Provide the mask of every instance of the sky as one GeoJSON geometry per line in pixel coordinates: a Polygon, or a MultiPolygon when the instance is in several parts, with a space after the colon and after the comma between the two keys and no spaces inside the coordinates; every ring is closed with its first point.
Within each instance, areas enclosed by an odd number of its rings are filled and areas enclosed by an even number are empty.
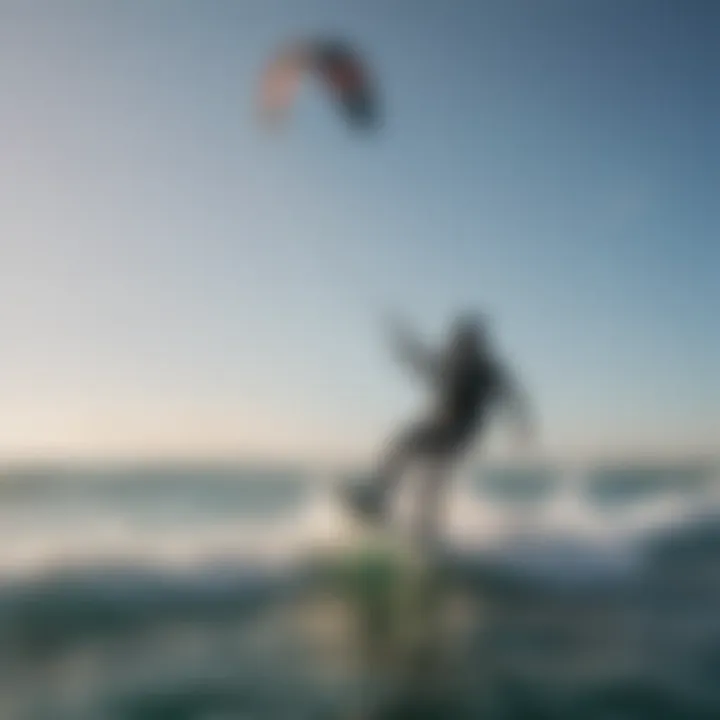
{"type": "Polygon", "coordinates": [[[652,1],[318,0],[123,0],[3,0],[0,16],[0,456],[177,456],[370,457],[391,430],[422,408],[422,390],[392,361],[380,328],[388,311],[404,317],[434,343],[455,311],[475,308],[491,314],[496,342],[523,378],[536,404],[543,450],[560,454],[720,450],[720,202],[720,5],[694,0],[652,1]],[[347,37],[361,49],[379,85],[385,124],[372,138],[350,132],[319,85],[304,85],[285,131],[272,136],[260,129],[254,112],[259,74],[270,57],[288,38],[347,37]]]}

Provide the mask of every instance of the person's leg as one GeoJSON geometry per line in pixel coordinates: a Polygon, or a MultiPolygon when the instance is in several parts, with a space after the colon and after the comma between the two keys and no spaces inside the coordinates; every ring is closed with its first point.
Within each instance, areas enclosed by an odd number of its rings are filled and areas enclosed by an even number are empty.
{"type": "Polygon", "coordinates": [[[375,485],[380,493],[386,496],[394,491],[409,463],[422,450],[424,439],[428,432],[425,424],[417,424],[410,427],[391,440],[381,457],[375,477],[375,485]]]}
{"type": "Polygon", "coordinates": [[[452,466],[449,456],[438,456],[430,461],[424,470],[418,490],[414,525],[416,538],[419,542],[432,544],[439,534],[442,520],[443,506],[448,479],[452,466]]]}
{"type": "Polygon", "coordinates": [[[462,425],[449,425],[439,429],[434,438],[434,443],[421,482],[418,493],[415,520],[415,533],[420,542],[432,544],[440,537],[448,491],[452,475],[467,449],[473,428],[462,425]]]}
{"type": "Polygon", "coordinates": [[[386,451],[381,458],[378,470],[369,485],[351,490],[348,500],[354,511],[368,519],[380,520],[386,512],[389,497],[395,490],[404,473],[409,462],[431,452],[440,434],[437,424],[430,422],[420,422],[404,431],[391,441],[386,451]]]}

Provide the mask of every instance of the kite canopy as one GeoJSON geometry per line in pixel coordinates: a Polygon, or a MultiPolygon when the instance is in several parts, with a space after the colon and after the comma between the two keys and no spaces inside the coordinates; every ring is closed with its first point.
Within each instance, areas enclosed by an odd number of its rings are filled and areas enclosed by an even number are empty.
{"type": "Polygon", "coordinates": [[[268,122],[277,123],[287,117],[297,96],[301,82],[306,75],[311,74],[319,78],[329,89],[343,115],[355,127],[370,127],[378,120],[377,100],[366,70],[358,55],[342,41],[314,41],[294,44],[282,50],[271,60],[262,77],[260,107],[263,118],[268,122]]]}

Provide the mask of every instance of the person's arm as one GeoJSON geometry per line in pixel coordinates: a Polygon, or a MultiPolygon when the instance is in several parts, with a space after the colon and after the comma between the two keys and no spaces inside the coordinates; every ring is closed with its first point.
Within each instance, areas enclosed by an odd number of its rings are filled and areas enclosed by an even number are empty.
{"type": "Polygon", "coordinates": [[[394,351],[399,360],[410,367],[419,375],[428,380],[433,381],[437,379],[440,369],[440,360],[438,356],[427,348],[422,342],[418,340],[416,335],[409,330],[407,326],[396,321],[390,321],[389,325],[391,342],[394,351]]]}

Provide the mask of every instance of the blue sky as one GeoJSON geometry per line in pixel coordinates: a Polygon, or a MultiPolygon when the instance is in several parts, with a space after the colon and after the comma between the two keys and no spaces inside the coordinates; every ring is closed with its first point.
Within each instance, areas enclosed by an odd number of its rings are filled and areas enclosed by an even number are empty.
{"type": "Polygon", "coordinates": [[[544,448],[561,452],[717,448],[720,431],[720,209],[720,36],[720,9],[711,2],[493,2],[205,0],[18,2],[5,3],[0,31],[0,313],[0,454],[161,454],[319,456],[368,455],[393,425],[414,412],[421,397],[383,348],[379,320],[387,309],[404,315],[433,340],[454,310],[476,306],[493,314],[498,342],[524,376],[541,416],[544,448]],[[387,122],[376,138],[353,137],[316,86],[305,86],[288,130],[275,138],[260,132],[252,112],[258,74],[272,52],[289,37],[338,33],[357,41],[379,79],[387,122]]]}

